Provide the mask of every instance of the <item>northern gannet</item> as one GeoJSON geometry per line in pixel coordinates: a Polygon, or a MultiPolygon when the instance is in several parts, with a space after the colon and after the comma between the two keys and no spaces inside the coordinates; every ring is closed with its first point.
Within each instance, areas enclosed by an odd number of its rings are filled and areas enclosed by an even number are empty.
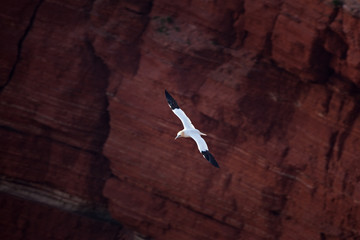
{"type": "Polygon", "coordinates": [[[181,110],[176,102],[172,96],[165,90],[165,95],[169,106],[177,117],[180,119],[184,127],[184,129],[178,132],[176,138],[175,136],[175,140],[180,137],[190,137],[195,141],[200,152],[203,156],[206,159],[214,166],[218,168],[219,168],[219,166],[215,159],[210,152],[209,153],[208,147],[205,141],[201,136],[202,135],[207,136],[194,127],[190,120],[182,110],[181,110]]]}

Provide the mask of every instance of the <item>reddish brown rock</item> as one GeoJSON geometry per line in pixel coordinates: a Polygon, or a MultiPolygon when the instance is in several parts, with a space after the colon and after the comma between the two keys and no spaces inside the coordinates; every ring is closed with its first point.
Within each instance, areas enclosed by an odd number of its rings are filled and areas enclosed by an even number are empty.
{"type": "Polygon", "coordinates": [[[5,237],[19,239],[25,235],[30,238],[56,236],[62,227],[45,227],[66,223],[65,228],[70,228],[80,222],[81,227],[60,233],[75,239],[87,239],[93,234],[100,239],[112,239],[125,235],[133,237],[135,231],[155,239],[353,239],[360,238],[359,213],[360,192],[358,159],[360,96],[358,76],[359,68],[359,22],[351,0],[342,6],[333,1],[242,1],[238,2],[200,1],[83,1],[73,2],[41,1],[32,5],[18,1],[19,9],[8,3],[9,8],[1,10],[2,46],[4,54],[0,56],[2,83],[0,95],[1,191],[4,204],[1,226],[13,230],[4,232],[5,237]],[[199,153],[194,142],[186,139],[172,140],[182,125],[166,104],[164,88],[172,94],[197,128],[209,135],[205,138],[211,151],[219,163],[220,169],[213,168],[199,153]],[[49,225],[37,217],[39,213],[49,215],[49,225]],[[120,233],[120,223],[132,229],[120,233]],[[47,230],[41,235],[37,226],[44,226],[47,230]],[[94,230],[94,225],[101,226],[107,231],[94,230]]]}
{"type": "MultiPolygon", "coordinates": [[[[0,235],[1,239],[87,239],[114,239],[121,236],[124,233],[119,229],[119,225],[115,222],[106,222],[67,212],[41,204],[31,202],[6,195],[0,193],[0,204],[1,202],[0,235]]],[[[124,240],[127,238],[119,238],[124,240]]]]}
{"type": "MultiPolygon", "coordinates": [[[[91,231],[96,222],[77,229],[76,223],[91,221],[91,217],[83,220],[78,220],[76,215],[62,213],[67,216],[57,220],[57,213],[50,214],[52,206],[60,209],[55,212],[65,211],[97,214],[99,208],[106,212],[107,200],[101,195],[106,178],[110,176],[108,161],[102,154],[103,144],[109,132],[106,90],[108,83],[109,69],[94,52],[91,42],[86,40],[85,27],[87,23],[86,4],[77,3],[73,6],[55,2],[39,1],[35,4],[17,1],[16,6],[9,5],[1,10],[1,23],[8,27],[1,30],[2,41],[6,41],[1,47],[10,53],[1,55],[1,62],[8,62],[1,67],[5,77],[1,79],[0,100],[0,143],[1,147],[0,168],[0,190],[9,196],[4,196],[5,202],[13,202],[11,194],[26,199],[13,205],[3,205],[6,212],[1,215],[1,229],[12,229],[3,233],[9,234],[1,239],[50,239],[60,231],[46,226],[48,220],[53,225],[69,223],[64,228],[75,229],[67,233],[74,239],[86,239],[95,232],[101,235],[100,231],[91,231]],[[10,219],[29,218],[29,221],[20,226],[13,232],[10,219]],[[25,210],[38,203],[51,205],[46,208],[36,207],[28,214],[25,210]],[[21,234],[29,224],[32,232],[28,237],[21,234]],[[49,219],[45,217],[39,219],[28,215],[37,215],[37,211],[42,215],[49,215],[49,219]],[[12,32],[9,28],[17,30],[12,32]]],[[[121,225],[113,225],[111,231],[115,232],[121,225]]]]}

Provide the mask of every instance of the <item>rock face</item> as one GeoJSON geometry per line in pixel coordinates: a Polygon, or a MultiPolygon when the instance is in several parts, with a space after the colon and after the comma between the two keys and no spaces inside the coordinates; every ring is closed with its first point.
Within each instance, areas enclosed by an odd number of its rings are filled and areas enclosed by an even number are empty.
{"type": "Polygon", "coordinates": [[[360,105],[360,23],[356,2],[295,0],[273,1],[167,1],[163,0],[123,1],[39,1],[30,3],[19,0],[4,2],[0,17],[0,77],[0,141],[1,239],[139,239],[147,237],[155,239],[322,239],[360,239],[360,164],[359,159],[360,127],[359,123],[360,105]],[[196,127],[208,134],[206,139],[210,149],[220,165],[220,169],[213,168],[199,153],[193,141],[185,139],[173,140],[182,125],[166,104],[164,88],[171,93],[196,127]]]}

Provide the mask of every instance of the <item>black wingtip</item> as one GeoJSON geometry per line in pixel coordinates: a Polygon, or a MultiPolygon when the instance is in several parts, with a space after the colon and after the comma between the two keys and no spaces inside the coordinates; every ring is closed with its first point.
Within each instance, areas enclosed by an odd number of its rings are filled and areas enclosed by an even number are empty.
{"type": "Polygon", "coordinates": [[[201,153],[203,154],[204,158],[208,160],[212,165],[218,168],[219,168],[219,166],[215,159],[209,151],[202,151],[201,153]]]}
{"type": "Polygon", "coordinates": [[[169,105],[172,110],[180,107],[178,105],[177,103],[174,99],[166,90],[165,88],[165,95],[169,105]]]}

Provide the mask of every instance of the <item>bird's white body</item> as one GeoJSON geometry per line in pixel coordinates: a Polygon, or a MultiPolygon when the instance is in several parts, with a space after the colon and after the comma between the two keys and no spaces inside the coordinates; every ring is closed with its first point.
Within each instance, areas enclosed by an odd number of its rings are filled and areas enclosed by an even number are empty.
{"type": "Polygon", "coordinates": [[[180,131],[179,130],[178,135],[181,135],[181,137],[192,137],[192,136],[197,134],[206,136],[207,135],[201,132],[197,129],[184,129],[180,131]]]}
{"type": "Polygon", "coordinates": [[[207,145],[205,141],[201,136],[202,135],[206,136],[207,135],[201,132],[197,129],[193,128],[194,129],[184,129],[178,132],[176,139],[179,137],[192,138],[197,144],[198,148],[200,152],[208,150],[208,149],[207,145]]]}
{"type": "Polygon", "coordinates": [[[207,135],[203,133],[196,129],[187,116],[180,108],[178,108],[173,110],[174,113],[178,116],[182,123],[184,127],[184,129],[178,132],[178,133],[175,139],[179,138],[180,137],[189,137],[193,139],[197,144],[198,148],[200,152],[209,150],[205,141],[201,136],[202,135],[206,136],[207,135]]]}

